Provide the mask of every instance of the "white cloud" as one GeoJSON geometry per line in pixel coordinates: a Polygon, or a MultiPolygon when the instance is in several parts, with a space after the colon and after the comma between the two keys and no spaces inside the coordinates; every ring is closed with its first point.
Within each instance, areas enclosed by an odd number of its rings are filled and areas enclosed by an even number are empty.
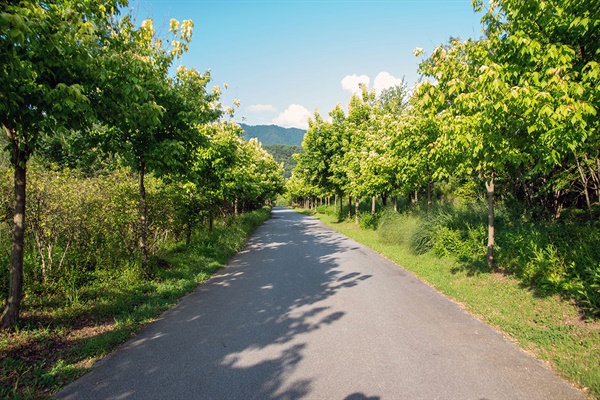
{"type": "Polygon", "coordinates": [[[301,105],[297,104],[292,104],[284,111],[280,113],[277,117],[273,119],[272,123],[278,125],[285,127],[292,127],[304,129],[308,129],[308,120],[312,115],[306,108],[301,105]]]}
{"type": "Polygon", "coordinates": [[[354,94],[356,93],[360,95],[361,91],[360,86],[358,85],[362,83],[368,87],[370,80],[369,76],[363,75],[359,75],[354,74],[352,75],[348,75],[343,78],[341,84],[343,89],[349,91],[354,94]]]}
{"type": "Polygon", "coordinates": [[[393,76],[387,72],[384,71],[379,73],[376,77],[374,81],[373,87],[375,90],[377,95],[381,94],[382,90],[401,84],[402,80],[393,76]]]}
{"type": "Polygon", "coordinates": [[[247,107],[247,111],[249,112],[256,113],[269,112],[273,112],[277,110],[273,105],[267,104],[255,104],[257,105],[252,105],[247,107]]]}

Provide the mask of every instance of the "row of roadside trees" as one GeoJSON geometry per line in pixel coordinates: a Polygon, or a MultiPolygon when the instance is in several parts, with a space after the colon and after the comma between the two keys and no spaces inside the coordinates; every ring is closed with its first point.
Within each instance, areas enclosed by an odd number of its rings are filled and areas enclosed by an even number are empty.
{"type": "Polygon", "coordinates": [[[141,269],[146,270],[148,261],[148,215],[146,181],[148,174],[176,184],[187,193],[188,200],[183,209],[189,236],[201,213],[208,214],[210,222],[219,213],[234,213],[258,207],[274,199],[282,189],[281,167],[255,142],[246,142],[241,139],[241,127],[225,119],[234,111],[221,107],[219,87],[208,89],[211,75],[181,66],[172,74],[174,62],[188,49],[193,29],[193,22],[171,20],[167,37],[158,38],[150,19],[137,26],[129,15],[119,16],[119,10],[128,5],[126,0],[49,1],[23,0],[0,3],[0,116],[14,181],[14,200],[8,294],[0,325],[7,328],[17,322],[23,291],[23,261],[27,228],[25,224],[28,166],[39,154],[57,160],[61,167],[84,165],[87,159],[103,160],[97,165],[125,167],[138,175],[139,203],[138,239],[141,269]]]}
{"type": "MultiPolygon", "coordinates": [[[[344,197],[358,210],[358,199],[381,197],[384,203],[388,196],[407,197],[425,193],[430,208],[437,189],[438,198],[444,186],[446,199],[470,196],[473,201],[482,193],[488,207],[487,265],[494,267],[495,224],[495,206],[500,202],[530,221],[558,221],[570,218],[597,221],[600,192],[599,82],[600,78],[600,4],[597,0],[556,2],[544,0],[527,1],[499,0],[485,5],[480,1],[473,1],[474,11],[482,13],[483,36],[478,39],[451,38],[448,43],[439,46],[427,57],[421,48],[414,52],[421,60],[419,68],[422,78],[412,91],[405,84],[383,91],[379,97],[365,89],[350,100],[347,113],[339,106],[329,113],[330,120],[326,122],[317,111],[312,119],[303,144],[305,153],[298,156],[298,165],[288,183],[289,196],[297,200],[335,197],[338,213],[344,197]]],[[[596,271],[595,285],[599,284],[597,265],[589,271],[596,271]]]]}

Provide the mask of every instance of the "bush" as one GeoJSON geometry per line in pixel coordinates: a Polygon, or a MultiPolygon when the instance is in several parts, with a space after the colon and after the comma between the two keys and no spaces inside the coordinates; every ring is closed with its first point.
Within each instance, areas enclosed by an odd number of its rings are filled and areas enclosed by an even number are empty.
{"type": "Polygon", "coordinates": [[[335,208],[335,206],[334,206],[321,205],[316,207],[316,211],[321,214],[323,214],[331,216],[337,216],[335,208]]]}
{"type": "Polygon", "coordinates": [[[544,222],[529,223],[513,219],[499,230],[497,241],[502,244],[497,254],[497,261],[504,268],[522,279],[524,283],[534,287],[543,294],[565,293],[577,299],[585,310],[593,314],[600,315],[600,239],[599,224],[584,224],[574,221],[565,221],[556,223],[544,222]]]}
{"type": "Polygon", "coordinates": [[[370,229],[374,230],[377,229],[379,221],[383,213],[381,212],[377,212],[373,215],[370,211],[366,212],[364,211],[359,213],[359,224],[361,228],[366,229],[370,229]]]}
{"type": "MultiPolygon", "coordinates": [[[[508,215],[503,207],[499,204],[496,215],[496,234],[495,257],[498,266],[521,279],[523,283],[543,294],[561,293],[575,298],[586,312],[600,316],[600,223],[590,224],[576,220],[553,223],[540,221],[531,222],[526,219],[508,215]]],[[[432,251],[437,257],[452,257],[468,268],[484,264],[487,240],[487,209],[483,201],[461,206],[448,205],[434,209],[428,217],[424,212],[408,211],[400,214],[389,210],[382,214],[378,226],[378,236],[382,242],[407,246],[416,254],[423,254],[432,251]]]]}
{"type": "MultiPolygon", "coordinates": [[[[109,172],[93,177],[86,177],[74,171],[66,170],[47,170],[33,162],[29,168],[27,192],[28,202],[24,265],[25,292],[38,290],[70,294],[75,286],[80,286],[94,279],[96,270],[121,271],[125,266],[138,264],[138,225],[139,195],[137,178],[124,169],[109,172]]],[[[185,194],[177,185],[168,185],[150,175],[146,181],[148,207],[149,251],[153,253],[166,243],[177,238],[182,230],[177,208],[185,194]]],[[[0,262],[10,254],[10,233],[12,218],[2,218],[0,229],[0,262]]],[[[8,288],[8,262],[2,262],[0,269],[0,295],[5,298],[8,288]]],[[[10,180],[2,180],[0,188],[0,206],[5,207],[3,198],[12,198],[12,185],[10,180]]]]}
{"type": "Polygon", "coordinates": [[[386,209],[382,214],[379,221],[377,232],[381,241],[385,243],[409,246],[416,231],[422,222],[415,214],[407,213],[397,213],[390,209],[386,209]]]}

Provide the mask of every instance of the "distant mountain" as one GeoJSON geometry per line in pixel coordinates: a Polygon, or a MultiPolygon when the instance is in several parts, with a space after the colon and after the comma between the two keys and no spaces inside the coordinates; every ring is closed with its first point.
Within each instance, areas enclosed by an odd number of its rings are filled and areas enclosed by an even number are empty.
{"type": "Polygon", "coordinates": [[[274,125],[258,125],[254,126],[243,124],[240,124],[244,131],[244,138],[247,139],[256,138],[264,145],[272,145],[277,144],[293,146],[300,146],[303,140],[304,135],[307,131],[296,128],[286,128],[274,125]]]}

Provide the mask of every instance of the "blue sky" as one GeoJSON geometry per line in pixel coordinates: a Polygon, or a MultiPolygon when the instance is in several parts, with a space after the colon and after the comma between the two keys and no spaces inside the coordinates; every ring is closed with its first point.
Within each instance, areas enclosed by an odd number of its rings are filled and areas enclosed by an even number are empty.
{"type": "Polygon", "coordinates": [[[418,61],[412,52],[419,46],[429,55],[437,45],[447,42],[450,36],[465,38],[481,36],[480,16],[473,12],[470,0],[326,0],[322,1],[300,0],[261,1],[239,0],[210,1],[205,0],[130,0],[130,6],[138,21],[152,17],[157,32],[167,33],[169,19],[193,19],[194,34],[190,49],[178,63],[202,71],[210,69],[214,85],[228,84],[228,89],[223,91],[223,106],[231,106],[236,98],[242,102],[235,115],[236,121],[252,125],[267,124],[305,128],[307,119],[316,108],[325,117],[339,102],[345,108],[358,82],[368,79],[370,88],[381,89],[404,77],[411,87],[418,80],[417,67],[418,61]]]}

